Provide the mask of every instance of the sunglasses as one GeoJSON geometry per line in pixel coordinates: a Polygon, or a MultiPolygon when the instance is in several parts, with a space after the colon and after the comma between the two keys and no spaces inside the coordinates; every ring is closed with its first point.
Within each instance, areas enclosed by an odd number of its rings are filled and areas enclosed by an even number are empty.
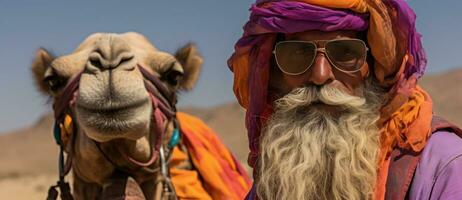
{"type": "Polygon", "coordinates": [[[302,41],[295,41],[291,40],[278,42],[275,46],[273,52],[277,64],[281,71],[289,75],[300,75],[307,71],[313,64],[316,58],[317,53],[321,52],[325,54],[331,64],[340,71],[347,73],[353,73],[359,71],[366,60],[368,49],[364,41],[357,39],[336,39],[334,40],[324,40],[302,41]],[[321,48],[316,45],[324,46],[321,48]]]}

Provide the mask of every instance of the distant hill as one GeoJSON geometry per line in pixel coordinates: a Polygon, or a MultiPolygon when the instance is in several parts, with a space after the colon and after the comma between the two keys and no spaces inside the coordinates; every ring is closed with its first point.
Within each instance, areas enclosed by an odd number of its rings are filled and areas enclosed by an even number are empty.
{"type": "MultiPolygon", "coordinates": [[[[31,175],[43,173],[55,173],[57,160],[58,148],[54,143],[51,132],[52,118],[51,114],[45,114],[33,125],[14,131],[0,135],[0,175],[0,179],[4,178],[31,175]]],[[[196,115],[202,119],[213,129],[219,134],[223,142],[235,153],[238,160],[245,164],[248,150],[247,136],[244,124],[244,119],[245,111],[236,103],[230,103],[219,106],[210,108],[196,108],[192,107],[181,109],[182,111],[196,115]]],[[[426,76],[420,81],[421,85],[429,92],[434,101],[435,109],[435,113],[445,118],[462,127],[462,68],[444,73],[426,76]]]]}
{"type": "Polygon", "coordinates": [[[439,74],[424,76],[420,83],[423,88],[430,94],[433,100],[434,106],[434,113],[462,127],[462,70],[461,68],[449,71],[439,74]]]}
{"type": "Polygon", "coordinates": [[[38,119],[36,123],[31,126],[23,128],[8,133],[0,134],[0,164],[0,179],[5,178],[51,172],[56,172],[58,147],[55,143],[51,132],[52,128],[53,119],[51,114],[45,114],[40,118],[38,119]]]}

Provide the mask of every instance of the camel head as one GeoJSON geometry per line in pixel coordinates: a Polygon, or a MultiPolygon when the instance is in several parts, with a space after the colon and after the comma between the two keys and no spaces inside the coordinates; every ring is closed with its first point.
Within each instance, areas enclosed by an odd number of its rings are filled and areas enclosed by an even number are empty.
{"type": "MultiPolygon", "coordinates": [[[[201,57],[193,44],[188,44],[177,51],[174,55],[158,50],[143,36],[137,33],[114,34],[110,33],[97,33],[89,36],[71,54],[55,57],[44,49],[39,49],[32,64],[32,69],[39,91],[53,99],[56,106],[63,102],[66,108],[66,112],[72,119],[74,141],[69,145],[65,145],[66,151],[73,155],[72,167],[74,175],[74,191],[77,199],[94,199],[103,198],[114,190],[119,191],[120,180],[119,171],[134,164],[133,160],[158,166],[159,162],[152,163],[155,157],[153,138],[169,138],[151,134],[162,134],[173,131],[173,121],[159,121],[158,113],[160,104],[155,103],[159,100],[159,94],[153,93],[168,93],[169,98],[165,97],[162,105],[169,105],[170,111],[174,111],[175,98],[171,97],[181,90],[186,91],[192,89],[198,79],[202,61],[201,57]],[[63,97],[70,97],[69,100],[62,101],[63,97]],[[76,90],[70,89],[79,86],[76,90]]],[[[125,172],[123,177],[132,177],[142,189],[145,196],[149,199],[153,196],[152,184],[156,182],[151,171],[139,170],[135,167],[125,172]]]]}
{"type": "Polygon", "coordinates": [[[142,67],[160,79],[169,90],[174,93],[179,90],[191,90],[198,78],[202,63],[202,59],[194,45],[189,44],[179,49],[174,55],[158,50],[143,35],[131,32],[123,34],[101,33],[92,34],[81,43],[74,52],[68,55],[56,57],[44,49],[39,49],[33,62],[32,69],[39,90],[43,93],[52,97],[56,97],[60,95],[70,80],[78,74],[82,72],[79,84],[78,94],[76,94],[72,111],[79,128],[91,139],[100,142],[105,142],[115,139],[123,139],[136,140],[148,134],[151,123],[152,106],[150,96],[146,89],[143,76],[138,66],[142,67]]]}

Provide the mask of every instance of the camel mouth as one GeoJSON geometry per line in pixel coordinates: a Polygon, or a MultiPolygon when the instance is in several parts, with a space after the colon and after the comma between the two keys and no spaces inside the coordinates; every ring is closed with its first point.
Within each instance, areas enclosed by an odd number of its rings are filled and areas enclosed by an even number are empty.
{"type": "Polygon", "coordinates": [[[81,125],[87,129],[88,134],[91,134],[95,139],[104,138],[99,140],[106,140],[118,138],[132,138],[134,139],[140,136],[149,124],[151,109],[151,102],[147,99],[142,99],[137,101],[133,101],[128,104],[119,104],[107,103],[106,106],[97,106],[91,107],[87,105],[77,103],[76,108],[78,118],[80,119],[81,125]]]}
{"type": "Polygon", "coordinates": [[[100,115],[111,116],[115,117],[121,115],[125,115],[123,114],[128,112],[128,113],[132,110],[134,110],[140,107],[142,107],[149,103],[150,103],[149,98],[144,98],[146,99],[142,99],[128,103],[114,103],[108,102],[104,105],[99,105],[93,106],[82,103],[77,103],[77,108],[87,113],[92,113],[100,115]]]}

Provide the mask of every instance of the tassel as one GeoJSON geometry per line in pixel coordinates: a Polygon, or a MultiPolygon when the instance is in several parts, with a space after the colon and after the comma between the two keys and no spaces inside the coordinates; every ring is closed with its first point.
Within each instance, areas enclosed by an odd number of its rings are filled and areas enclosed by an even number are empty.
{"type": "Polygon", "coordinates": [[[63,181],[59,181],[58,184],[61,191],[61,195],[60,196],[62,200],[73,200],[73,197],[70,191],[70,188],[69,183],[63,181]]]}
{"type": "Polygon", "coordinates": [[[56,186],[50,186],[49,191],[48,189],[48,193],[47,200],[56,200],[58,196],[58,191],[56,190],[56,186]]]}

